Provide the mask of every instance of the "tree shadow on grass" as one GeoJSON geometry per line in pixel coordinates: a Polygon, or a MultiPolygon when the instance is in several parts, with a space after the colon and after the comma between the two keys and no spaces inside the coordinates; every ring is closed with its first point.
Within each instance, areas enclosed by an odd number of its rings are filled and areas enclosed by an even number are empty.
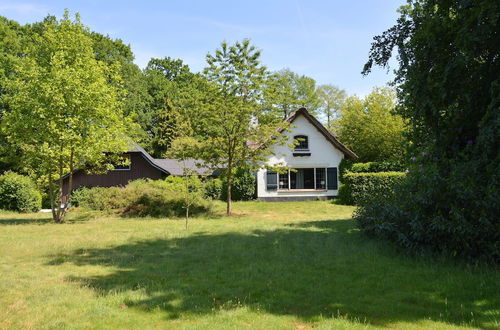
{"type": "Polygon", "coordinates": [[[466,324],[485,328],[491,327],[500,307],[496,273],[489,271],[476,271],[406,259],[393,253],[379,242],[368,240],[357,231],[352,220],[300,222],[275,231],[257,230],[247,234],[232,233],[210,234],[197,233],[183,238],[147,240],[104,249],[80,249],[72,253],[53,256],[48,264],[56,266],[65,263],[79,265],[98,265],[112,269],[110,275],[90,277],[71,276],[70,280],[79,282],[104,296],[121,292],[127,306],[147,311],[161,309],[168,318],[176,318],[185,314],[204,314],[244,306],[256,311],[262,311],[278,315],[293,315],[310,322],[341,315],[350,319],[381,326],[400,321],[434,320],[462,325],[466,324]],[[128,294],[134,298],[133,291],[139,291],[145,299],[125,298],[128,294]]]}
{"type": "Polygon", "coordinates": [[[9,218],[4,218],[0,219],[0,226],[7,225],[31,225],[36,224],[40,225],[45,224],[52,222],[53,222],[52,218],[39,218],[29,219],[9,218]]]}
{"type": "MultiPolygon", "coordinates": [[[[51,213],[44,213],[43,217],[39,214],[34,214],[33,218],[28,218],[31,214],[19,214],[20,218],[14,218],[16,217],[8,218],[4,218],[0,217],[0,226],[19,225],[36,225],[55,224],[51,213]]],[[[70,212],[66,217],[65,224],[72,224],[77,223],[84,222],[96,217],[97,212],[70,212]]]]}

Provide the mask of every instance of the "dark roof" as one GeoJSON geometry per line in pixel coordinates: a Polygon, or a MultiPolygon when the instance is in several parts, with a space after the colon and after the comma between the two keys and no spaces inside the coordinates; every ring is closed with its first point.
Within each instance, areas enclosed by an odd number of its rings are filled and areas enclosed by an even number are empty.
{"type": "MultiPolygon", "coordinates": [[[[357,155],[341,143],[334,134],[327,129],[313,116],[304,108],[300,108],[284,120],[291,125],[295,119],[301,115],[303,115],[312,125],[316,127],[321,134],[332,144],[338,149],[347,157],[353,159],[358,157],[357,155]]],[[[283,132],[284,128],[279,131],[283,132]]]]}
{"type": "Polygon", "coordinates": [[[214,173],[210,169],[202,166],[202,161],[197,160],[193,159],[188,159],[184,161],[181,161],[173,159],[156,159],[152,157],[149,153],[137,144],[133,143],[128,152],[136,152],[141,153],[144,158],[154,167],[167,174],[176,176],[183,175],[184,168],[188,169],[197,175],[211,175],[214,173]]]}

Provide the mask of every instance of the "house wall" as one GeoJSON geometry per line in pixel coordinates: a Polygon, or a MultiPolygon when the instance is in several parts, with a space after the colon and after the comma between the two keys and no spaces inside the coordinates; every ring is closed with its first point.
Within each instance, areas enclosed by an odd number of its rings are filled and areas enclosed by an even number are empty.
{"type": "MultiPolygon", "coordinates": [[[[141,153],[134,153],[130,153],[130,159],[131,165],[129,170],[116,170],[110,171],[104,174],[88,174],[83,171],[78,171],[73,174],[73,190],[74,190],[82,186],[89,187],[101,187],[124,186],[130,181],[142,178],[159,179],[166,177],[166,174],[154,167],[143,157],[141,153]]],[[[63,194],[67,196],[68,190],[68,178],[65,178],[63,182],[63,194]]]]}
{"type": "MultiPolygon", "coordinates": [[[[282,163],[284,166],[292,168],[306,168],[321,167],[325,168],[332,167],[338,167],[344,156],[344,154],[332,145],[305,117],[301,115],[294,120],[292,129],[288,132],[282,133],[288,136],[288,143],[292,143],[295,135],[308,135],[310,156],[297,157],[293,156],[293,151],[287,145],[274,147],[275,156],[270,157],[267,163],[269,165],[274,165],[282,163]]],[[[314,191],[279,191],[281,190],[269,191],[266,188],[266,169],[262,168],[257,172],[257,198],[264,200],[276,200],[287,199],[294,200],[324,198],[331,198],[338,195],[338,190],[314,191]]]]}

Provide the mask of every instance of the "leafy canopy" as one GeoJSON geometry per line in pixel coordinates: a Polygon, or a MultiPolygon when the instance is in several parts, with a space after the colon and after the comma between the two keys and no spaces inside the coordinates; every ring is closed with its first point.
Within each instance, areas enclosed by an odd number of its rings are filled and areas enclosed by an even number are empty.
{"type": "Polygon", "coordinates": [[[354,96],[347,97],[343,105],[340,119],[335,122],[336,130],[340,137],[340,140],[353,150],[359,157],[359,162],[384,161],[402,161],[405,153],[404,123],[401,117],[392,113],[396,104],[394,92],[390,89],[384,88],[375,88],[372,92],[365,97],[361,98],[354,96]]]}
{"type": "MultiPolygon", "coordinates": [[[[67,11],[61,21],[45,20],[37,33],[32,35],[33,41],[27,46],[26,55],[16,63],[15,74],[7,81],[6,88],[8,93],[5,98],[10,108],[2,117],[2,129],[8,140],[22,150],[22,161],[36,176],[48,176],[50,187],[53,179],[60,178],[78,166],[85,164],[89,166],[102,164],[109,152],[120,153],[127,149],[127,132],[130,126],[122,111],[122,92],[117,88],[119,77],[117,65],[106,65],[95,58],[92,40],[88,35],[88,29],[81,24],[78,14],[75,20],[71,20],[67,11]]],[[[63,210],[56,220],[62,220],[63,210]]],[[[60,190],[59,202],[63,202],[60,190]]]]}

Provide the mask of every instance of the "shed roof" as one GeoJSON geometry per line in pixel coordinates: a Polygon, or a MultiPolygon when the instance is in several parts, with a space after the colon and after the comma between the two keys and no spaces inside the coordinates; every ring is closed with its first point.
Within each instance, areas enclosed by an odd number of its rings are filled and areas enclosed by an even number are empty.
{"type": "Polygon", "coordinates": [[[176,176],[183,175],[184,169],[185,168],[197,175],[212,175],[213,171],[208,168],[203,166],[203,162],[199,160],[193,159],[188,159],[184,161],[181,161],[173,159],[160,159],[154,158],[144,149],[136,143],[133,143],[130,148],[128,152],[136,152],[141,153],[144,158],[153,166],[165,173],[176,176]]]}

